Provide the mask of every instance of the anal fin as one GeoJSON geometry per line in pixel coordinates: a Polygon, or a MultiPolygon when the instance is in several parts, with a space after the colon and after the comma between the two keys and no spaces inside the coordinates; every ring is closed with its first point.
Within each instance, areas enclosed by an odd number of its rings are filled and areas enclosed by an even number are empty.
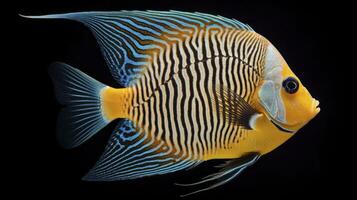
{"type": "Polygon", "coordinates": [[[83,179],[89,181],[110,181],[132,179],[153,175],[169,173],[188,168],[193,166],[200,161],[189,160],[191,159],[176,156],[170,150],[163,141],[158,141],[149,137],[149,134],[142,131],[135,127],[135,124],[131,120],[123,119],[119,123],[116,129],[112,134],[103,154],[97,163],[83,179]]]}

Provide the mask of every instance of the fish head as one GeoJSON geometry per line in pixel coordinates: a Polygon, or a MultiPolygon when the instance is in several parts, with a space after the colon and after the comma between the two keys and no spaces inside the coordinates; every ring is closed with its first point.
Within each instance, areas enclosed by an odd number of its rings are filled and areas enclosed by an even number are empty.
{"type": "Polygon", "coordinates": [[[308,90],[304,86],[296,75],[292,71],[284,59],[275,47],[269,42],[266,53],[266,57],[264,67],[264,77],[257,92],[259,102],[263,108],[263,112],[278,129],[285,132],[295,133],[312,119],[320,112],[319,101],[312,97],[308,90]]]}

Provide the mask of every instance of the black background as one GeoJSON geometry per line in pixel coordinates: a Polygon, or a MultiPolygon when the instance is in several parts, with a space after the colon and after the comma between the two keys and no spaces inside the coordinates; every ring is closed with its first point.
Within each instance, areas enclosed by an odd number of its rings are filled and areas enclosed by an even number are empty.
{"type": "Polygon", "coordinates": [[[13,65],[7,74],[15,79],[8,88],[11,95],[10,104],[15,103],[9,117],[17,123],[9,123],[12,127],[11,135],[16,137],[9,144],[16,166],[16,178],[12,178],[11,184],[27,195],[63,197],[79,197],[114,198],[121,199],[129,197],[173,199],[188,191],[172,184],[176,182],[192,182],[209,172],[215,161],[206,163],[190,171],[126,181],[105,183],[85,182],[80,179],[93,165],[100,155],[115,124],[111,124],[81,147],[70,150],[64,150],[56,143],[55,132],[56,117],[60,107],[54,97],[51,82],[47,73],[48,66],[55,61],[62,61],[80,69],[103,83],[113,86],[118,86],[111,77],[94,38],[87,28],[77,22],[62,20],[33,20],[21,18],[16,14],[34,15],[80,11],[106,10],[110,11],[127,10],[166,10],[199,11],[237,19],[250,25],[257,32],[269,39],[283,55],[291,68],[309,90],[312,95],[320,101],[321,113],[303,128],[290,140],[269,154],[263,157],[240,176],[229,183],[216,189],[193,196],[190,198],[229,198],[244,199],[269,198],[278,199],[319,196],[327,191],[332,192],[332,163],[335,148],[331,133],[335,128],[336,122],[333,118],[336,114],[334,95],[335,87],[331,80],[334,57],[329,57],[326,63],[328,55],[326,42],[332,32],[326,31],[323,23],[334,18],[326,17],[324,7],[307,2],[303,3],[299,1],[277,2],[209,1],[140,1],[136,0],[126,1],[109,0],[103,1],[32,1],[15,1],[12,16],[16,25],[11,33],[16,39],[9,55],[13,65]]]}

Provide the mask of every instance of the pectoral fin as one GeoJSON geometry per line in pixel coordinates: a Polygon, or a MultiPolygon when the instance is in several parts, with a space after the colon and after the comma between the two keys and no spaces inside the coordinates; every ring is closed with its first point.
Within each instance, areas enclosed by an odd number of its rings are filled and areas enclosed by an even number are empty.
{"type": "Polygon", "coordinates": [[[261,114],[254,108],[238,94],[231,90],[225,87],[221,86],[215,89],[215,95],[214,100],[217,107],[218,105],[219,112],[221,112],[224,118],[227,122],[235,125],[240,126],[246,129],[253,129],[252,120],[256,118],[255,116],[261,114]]]}

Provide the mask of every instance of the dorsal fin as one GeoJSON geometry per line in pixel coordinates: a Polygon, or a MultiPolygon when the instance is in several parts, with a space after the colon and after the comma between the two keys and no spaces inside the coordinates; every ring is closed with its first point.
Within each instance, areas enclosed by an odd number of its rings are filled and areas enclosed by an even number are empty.
{"type": "Polygon", "coordinates": [[[105,59],[115,80],[121,85],[126,87],[132,85],[141,75],[149,64],[152,52],[163,49],[169,44],[174,41],[180,40],[185,37],[189,37],[197,30],[209,27],[222,28],[228,28],[241,30],[254,31],[251,27],[236,20],[197,12],[193,13],[177,11],[120,11],[118,12],[85,12],[61,14],[39,16],[30,18],[61,18],[75,20],[81,22],[91,29],[98,41],[105,59]]]}

